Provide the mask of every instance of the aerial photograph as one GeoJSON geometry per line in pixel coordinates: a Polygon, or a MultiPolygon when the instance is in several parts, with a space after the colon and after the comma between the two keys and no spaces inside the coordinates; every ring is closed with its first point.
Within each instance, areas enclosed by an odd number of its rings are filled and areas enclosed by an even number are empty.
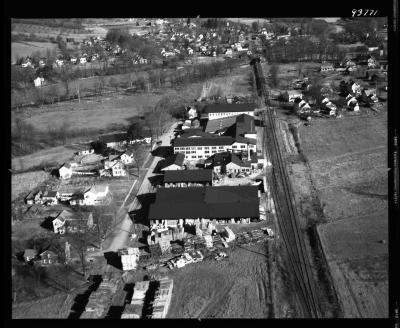
{"type": "Polygon", "coordinates": [[[388,66],[388,18],[368,15],[362,17],[292,18],[209,18],[205,17],[149,18],[11,18],[11,300],[12,319],[165,319],[389,318],[388,167],[388,122],[387,118],[388,66]]]}

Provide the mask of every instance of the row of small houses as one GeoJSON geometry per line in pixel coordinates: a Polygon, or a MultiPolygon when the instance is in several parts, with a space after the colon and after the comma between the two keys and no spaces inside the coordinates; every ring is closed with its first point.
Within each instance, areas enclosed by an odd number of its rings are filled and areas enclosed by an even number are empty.
{"type": "Polygon", "coordinates": [[[32,192],[25,199],[27,204],[30,205],[36,204],[43,205],[57,205],[61,202],[69,202],[70,205],[81,205],[92,206],[101,205],[105,203],[108,198],[110,194],[109,185],[95,185],[82,192],[78,192],[72,191],[62,192],[51,190],[32,192]]]}

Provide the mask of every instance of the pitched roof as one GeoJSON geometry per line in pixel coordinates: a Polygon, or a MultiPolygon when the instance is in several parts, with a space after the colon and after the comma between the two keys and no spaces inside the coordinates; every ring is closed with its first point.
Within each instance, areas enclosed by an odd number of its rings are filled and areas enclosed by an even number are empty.
{"type": "Polygon", "coordinates": [[[211,104],[206,106],[203,110],[204,113],[215,113],[234,112],[241,112],[252,111],[256,108],[256,104],[254,103],[231,104],[226,103],[223,103],[219,104],[211,104]]]}
{"type": "Polygon", "coordinates": [[[182,133],[180,135],[181,138],[189,138],[198,136],[199,137],[214,137],[216,136],[207,132],[209,131],[202,131],[202,128],[191,128],[183,130],[182,129],[182,133]]]}
{"type": "Polygon", "coordinates": [[[33,249],[25,249],[24,253],[24,257],[34,257],[38,255],[38,254],[37,250],[33,249]]]}
{"type": "Polygon", "coordinates": [[[226,161],[226,164],[232,163],[238,165],[240,167],[250,167],[250,163],[246,163],[242,161],[239,157],[234,154],[230,154],[226,161]]]}
{"type": "Polygon", "coordinates": [[[223,152],[219,153],[216,153],[209,157],[204,161],[207,163],[211,163],[215,166],[216,165],[222,165],[226,158],[227,158],[231,155],[230,154],[229,152],[223,152]]]}
{"type": "Polygon", "coordinates": [[[220,187],[199,187],[177,188],[163,188],[157,190],[156,199],[155,203],[150,205],[149,219],[167,219],[190,218],[224,218],[247,217],[259,217],[259,209],[258,190],[257,186],[222,186],[220,187]],[[171,206],[172,201],[177,206],[171,206]]]}
{"type": "Polygon", "coordinates": [[[212,180],[212,170],[208,169],[203,169],[205,170],[176,170],[166,171],[164,177],[164,182],[166,183],[177,182],[211,182],[212,180]]]}
{"type": "Polygon", "coordinates": [[[185,155],[181,153],[178,153],[166,158],[162,163],[162,168],[164,168],[174,164],[180,166],[182,166],[185,158],[185,155]]]}
{"type": "Polygon", "coordinates": [[[234,143],[235,139],[231,137],[201,137],[199,138],[180,138],[174,139],[173,143],[174,147],[189,146],[217,146],[230,145],[234,143]]]}
{"type": "Polygon", "coordinates": [[[105,143],[118,142],[124,141],[128,139],[128,137],[126,133],[114,133],[116,134],[111,134],[99,136],[99,140],[105,143]]]}
{"type": "Polygon", "coordinates": [[[226,117],[212,120],[209,120],[206,127],[205,132],[215,132],[224,129],[228,128],[234,124],[235,124],[237,116],[231,116],[230,117],[226,117]]]}

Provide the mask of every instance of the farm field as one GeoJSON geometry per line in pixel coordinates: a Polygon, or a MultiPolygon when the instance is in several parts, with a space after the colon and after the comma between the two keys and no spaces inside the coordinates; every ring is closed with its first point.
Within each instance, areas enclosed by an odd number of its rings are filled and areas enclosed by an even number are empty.
{"type": "Polygon", "coordinates": [[[387,138],[386,127],[388,114],[384,111],[375,114],[364,108],[358,113],[345,113],[341,119],[313,119],[311,125],[307,126],[298,121],[299,148],[306,162],[298,161],[288,165],[296,196],[296,201],[300,209],[302,225],[317,224],[317,240],[319,235],[339,303],[344,317],[387,317],[388,310],[387,257],[387,246],[378,242],[383,239],[387,240],[387,210],[388,206],[387,155],[386,150],[387,138]]]}
{"type": "Polygon", "coordinates": [[[168,276],[174,280],[174,288],[168,318],[268,318],[270,315],[267,262],[265,245],[260,244],[253,246],[244,246],[235,250],[227,249],[228,258],[219,262],[212,260],[188,265],[183,268],[169,271],[168,276]]]}
{"type": "Polygon", "coordinates": [[[324,208],[325,216],[328,221],[369,214],[374,211],[387,209],[387,153],[386,149],[387,139],[386,131],[387,117],[386,112],[375,115],[362,114],[358,116],[347,116],[339,120],[317,120],[309,127],[300,126],[300,142],[303,153],[308,159],[314,184],[324,208]]]}
{"type": "Polygon", "coordinates": [[[21,156],[13,158],[11,165],[12,170],[18,171],[27,170],[31,168],[35,167],[44,163],[53,163],[56,165],[60,165],[73,157],[74,150],[73,147],[67,146],[61,146],[57,147],[54,147],[42,150],[29,155],[21,156]]]}
{"type": "Polygon", "coordinates": [[[26,194],[33,189],[49,178],[49,174],[43,171],[33,171],[35,172],[30,172],[18,174],[13,174],[11,180],[11,202],[21,194],[25,193],[26,194]]]}
{"type": "Polygon", "coordinates": [[[11,45],[11,62],[15,61],[16,56],[21,57],[25,57],[30,55],[34,52],[39,51],[44,55],[46,54],[46,50],[48,49],[52,50],[53,49],[58,49],[58,45],[56,43],[44,42],[12,42],[11,45]]]}
{"type": "Polygon", "coordinates": [[[379,318],[387,318],[389,313],[388,304],[388,248],[387,243],[380,243],[381,240],[388,240],[388,226],[387,213],[383,212],[372,215],[325,224],[318,227],[318,231],[325,254],[335,282],[336,288],[344,313],[344,317],[379,318]]]}
{"type": "Polygon", "coordinates": [[[11,118],[19,116],[23,118],[27,122],[32,124],[38,129],[44,131],[48,129],[48,126],[61,125],[68,121],[74,129],[83,129],[99,131],[103,129],[121,128],[121,125],[125,127],[129,123],[129,119],[138,115],[143,107],[152,106],[162,97],[158,95],[119,95],[110,97],[102,97],[98,100],[92,99],[82,99],[80,103],[77,101],[72,101],[43,106],[43,108],[27,109],[18,114],[13,113],[11,118]]]}

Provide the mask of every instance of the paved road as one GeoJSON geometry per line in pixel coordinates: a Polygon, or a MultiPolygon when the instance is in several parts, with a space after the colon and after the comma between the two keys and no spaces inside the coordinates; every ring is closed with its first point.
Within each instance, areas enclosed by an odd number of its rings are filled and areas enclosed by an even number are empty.
{"type": "MultiPolygon", "coordinates": [[[[128,213],[132,211],[140,208],[140,204],[138,200],[136,196],[128,206],[123,203],[117,214],[117,223],[120,219],[120,223],[114,229],[115,233],[111,236],[112,240],[110,246],[103,250],[102,252],[108,252],[113,251],[115,252],[125,246],[132,227],[132,221],[128,213]]],[[[153,191],[153,189],[148,178],[154,175],[153,171],[161,157],[149,155],[151,160],[145,159],[145,166],[148,166],[146,174],[141,175],[132,187],[125,200],[129,198],[130,193],[137,191],[136,195],[144,194],[153,191]]],[[[158,139],[162,141],[161,146],[170,146],[170,142],[173,137],[173,132],[177,124],[175,123],[168,129],[169,130],[158,139]]]]}

